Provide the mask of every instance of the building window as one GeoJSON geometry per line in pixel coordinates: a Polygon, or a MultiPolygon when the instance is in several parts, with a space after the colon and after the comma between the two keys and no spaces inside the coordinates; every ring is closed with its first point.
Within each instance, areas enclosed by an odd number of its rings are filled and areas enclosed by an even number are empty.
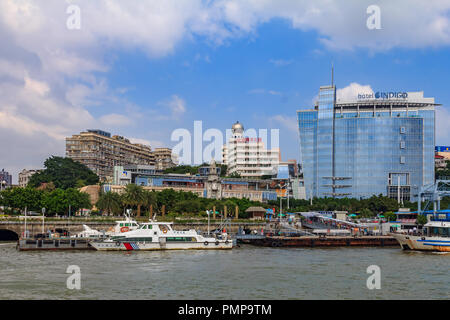
{"type": "Polygon", "coordinates": [[[405,141],[400,141],[400,147],[401,149],[405,149],[405,141]]]}
{"type": "Polygon", "coordinates": [[[402,134],[406,133],[406,128],[404,127],[400,127],[400,133],[402,134]]]}
{"type": "Polygon", "coordinates": [[[405,163],[405,156],[401,156],[400,159],[400,163],[403,164],[405,163]]]}

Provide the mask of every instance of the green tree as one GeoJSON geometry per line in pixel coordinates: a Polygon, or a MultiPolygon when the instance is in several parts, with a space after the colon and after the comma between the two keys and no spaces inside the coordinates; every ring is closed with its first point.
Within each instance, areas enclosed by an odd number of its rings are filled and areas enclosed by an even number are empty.
{"type": "Polygon", "coordinates": [[[31,177],[28,185],[34,187],[38,187],[43,183],[47,183],[52,182],[56,188],[66,189],[71,188],[78,188],[87,185],[97,184],[99,180],[98,176],[83,164],[77,162],[70,158],[67,158],[52,156],[44,162],[45,169],[35,174],[31,177]]]}
{"type": "Polygon", "coordinates": [[[117,193],[112,192],[108,191],[110,192],[103,193],[100,195],[98,200],[96,204],[96,206],[99,210],[104,211],[109,215],[110,214],[119,214],[121,211],[122,204],[122,200],[119,194],[117,193]]]}
{"type": "Polygon", "coordinates": [[[148,210],[149,217],[152,218],[150,215],[150,208],[152,205],[155,209],[156,207],[157,201],[157,197],[156,192],[152,191],[144,190],[143,193],[143,206],[147,208],[148,210]]]}
{"type": "Polygon", "coordinates": [[[223,164],[219,164],[219,165],[221,169],[220,177],[221,175],[221,177],[225,177],[227,173],[228,167],[227,165],[223,164]]]}
{"type": "Polygon", "coordinates": [[[89,210],[92,206],[90,202],[89,195],[78,190],[73,188],[70,188],[65,190],[61,189],[56,189],[52,191],[43,193],[42,202],[42,206],[46,208],[46,212],[50,214],[69,214],[69,209],[72,216],[77,210],[84,208],[89,210]]]}
{"type": "Polygon", "coordinates": [[[229,174],[229,178],[241,178],[241,175],[239,173],[235,172],[233,172],[230,176],[229,174]]]}
{"type": "Polygon", "coordinates": [[[142,186],[139,186],[135,184],[128,184],[125,188],[125,192],[123,195],[123,200],[126,205],[131,206],[136,206],[137,208],[137,216],[140,217],[141,215],[141,207],[144,203],[145,202],[144,195],[144,191],[142,186]]]}
{"type": "Polygon", "coordinates": [[[369,209],[367,208],[365,208],[361,210],[360,215],[361,217],[365,218],[369,218],[374,217],[374,213],[369,209]]]}
{"type": "Polygon", "coordinates": [[[173,173],[178,174],[189,174],[194,175],[198,173],[199,166],[181,165],[175,167],[169,168],[165,170],[164,171],[165,174],[173,173]]]}
{"type": "Polygon", "coordinates": [[[201,209],[201,204],[199,200],[197,199],[193,199],[189,200],[182,200],[176,203],[173,210],[178,213],[198,213],[201,209]]]}
{"type": "Polygon", "coordinates": [[[19,187],[15,188],[9,188],[1,192],[0,201],[3,206],[11,208],[23,210],[26,208],[30,211],[40,211],[42,207],[42,201],[43,191],[34,188],[28,187],[24,188],[19,187]]]}
{"type": "Polygon", "coordinates": [[[388,211],[384,213],[384,217],[388,220],[386,221],[396,221],[397,217],[392,211],[388,211]]]}
{"type": "Polygon", "coordinates": [[[428,221],[427,222],[427,217],[425,215],[419,214],[417,217],[416,223],[419,225],[423,225],[427,223],[428,221]]]}

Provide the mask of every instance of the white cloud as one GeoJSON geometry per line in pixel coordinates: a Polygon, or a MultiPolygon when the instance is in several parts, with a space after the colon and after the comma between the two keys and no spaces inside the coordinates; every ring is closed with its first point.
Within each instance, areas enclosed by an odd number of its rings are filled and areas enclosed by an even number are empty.
{"type": "Polygon", "coordinates": [[[362,85],[354,82],[349,85],[343,88],[339,89],[337,89],[336,96],[337,101],[355,100],[356,99],[358,94],[370,94],[374,93],[370,85],[362,85]]]}
{"type": "Polygon", "coordinates": [[[450,119],[450,113],[449,109],[441,106],[437,106],[439,107],[436,107],[436,144],[439,145],[449,145],[450,143],[449,139],[450,135],[450,125],[449,127],[450,119]]]}
{"type": "Polygon", "coordinates": [[[265,0],[224,0],[219,3],[225,13],[225,20],[234,25],[239,31],[254,32],[259,25],[275,18],[285,19],[291,23],[292,27],[304,31],[316,31],[324,45],[331,49],[353,49],[359,47],[368,48],[373,51],[386,50],[395,47],[415,48],[433,46],[448,46],[450,42],[450,1],[443,1],[400,0],[394,1],[377,1],[381,11],[381,30],[369,30],[365,24],[369,16],[366,12],[367,7],[373,4],[373,0],[360,0],[340,1],[318,0],[313,1],[303,0],[294,1],[288,0],[279,0],[275,1],[265,0]]]}
{"type": "Polygon", "coordinates": [[[291,116],[280,115],[276,115],[270,118],[271,119],[269,120],[277,122],[279,124],[283,127],[287,129],[292,132],[298,133],[298,124],[295,117],[291,116]]]}
{"type": "Polygon", "coordinates": [[[132,124],[132,120],[127,117],[127,116],[119,114],[113,113],[112,114],[108,114],[100,117],[100,121],[103,125],[113,127],[118,127],[127,126],[131,124],[132,124]]]}
{"type": "Polygon", "coordinates": [[[150,141],[145,139],[130,137],[131,138],[127,138],[133,143],[140,144],[148,146],[152,146],[150,141]]]}
{"type": "Polygon", "coordinates": [[[25,77],[25,90],[29,90],[32,91],[40,96],[45,96],[50,90],[49,86],[44,82],[39,82],[41,81],[34,80],[28,77],[25,77]]]}
{"type": "MultiPolygon", "coordinates": [[[[0,52],[0,114],[2,120],[0,135],[5,142],[16,144],[15,159],[6,161],[4,165],[19,166],[21,162],[29,167],[30,161],[25,159],[36,154],[36,167],[41,167],[42,153],[56,154],[64,151],[63,137],[91,126],[108,122],[112,124],[124,123],[120,116],[119,105],[132,110],[131,103],[121,96],[121,91],[110,87],[102,75],[112,67],[115,60],[114,52],[140,50],[152,58],[163,57],[174,53],[182,41],[207,41],[214,46],[221,45],[239,37],[257,35],[257,27],[276,18],[288,21],[294,29],[316,33],[327,49],[338,50],[362,47],[372,51],[385,50],[395,47],[415,48],[449,46],[450,42],[450,1],[431,1],[413,0],[380,1],[382,30],[370,30],[366,28],[366,8],[374,1],[368,0],[331,1],[327,0],[219,0],[215,1],[195,0],[112,1],[106,0],[79,0],[75,2],[55,0],[37,1],[13,0],[1,0],[0,5],[0,37],[2,41],[0,52]],[[67,14],[66,9],[69,4],[79,5],[81,12],[81,30],[69,30],[66,26],[67,14]],[[88,108],[108,106],[108,110],[99,110],[94,117],[88,108]],[[40,145],[39,153],[30,152],[30,146],[40,145]]],[[[186,102],[175,94],[165,105],[170,115],[163,114],[161,109],[149,114],[156,115],[155,120],[165,120],[178,119],[186,113],[186,102]]],[[[272,60],[273,65],[287,65],[288,60],[272,60]]],[[[134,114],[126,117],[135,120],[140,110],[133,110],[134,114]]],[[[210,62],[209,56],[203,56],[204,62],[210,62]]],[[[273,90],[258,93],[277,94],[273,90]]]]}
{"type": "Polygon", "coordinates": [[[176,95],[173,95],[169,101],[165,104],[170,108],[171,112],[173,118],[176,119],[182,116],[186,111],[186,104],[184,100],[176,95]]]}

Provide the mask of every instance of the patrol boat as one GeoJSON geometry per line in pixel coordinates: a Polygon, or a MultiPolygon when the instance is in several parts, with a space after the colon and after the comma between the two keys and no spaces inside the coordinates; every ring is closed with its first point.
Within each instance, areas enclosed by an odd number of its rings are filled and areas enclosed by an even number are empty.
{"type": "Polygon", "coordinates": [[[113,236],[123,233],[131,231],[136,230],[139,228],[139,224],[133,219],[131,218],[129,214],[125,214],[125,220],[121,220],[117,221],[115,226],[110,228],[106,233],[106,235],[113,236]]]}
{"type": "Polygon", "coordinates": [[[122,233],[102,241],[93,241],[89,244],[99,251],[120,250],[126,251],[137,250],[175,250],[198,249],[212,250],[217,249],[232,249],[233,246],[232,239],[228,237],[227,233],[223,232],[215,237],[205,237],[199,234],[195,230],[183,231],[173,231],[171,222],[157,222],[150,219],[150,222],[142,223],[137,230],[122,233]]]}
{"type": "Polygon", "coordinates": [[[407,250],[433,251],[442,252],[450,252],[450,222],[436,221],[429,221],[423,228],[422,235],[412,235],[396,233],[390,233],[401,245],[402,249],[407,250]]]}

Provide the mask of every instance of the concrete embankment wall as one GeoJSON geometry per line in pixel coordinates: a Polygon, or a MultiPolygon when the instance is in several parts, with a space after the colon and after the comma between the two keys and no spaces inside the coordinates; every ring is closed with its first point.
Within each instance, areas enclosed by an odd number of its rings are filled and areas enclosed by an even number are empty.
{"type": "MultiPolygon", "coordinates": [[[[27,221],[27,230],[30,235],[38,234],[44,231],[45,233],[49,230],[62,230],[70,232],[72,234],[80,232],[83,230],[83,224],[87,225],[92,228],[100,231],[104,230],[106,231],[110,228],[116,226],[115,222],[82,221],[53,221],[45,222],[43,228],[42,221],[27,221]]],[[[251,222],[233,222],[226,226],[228,233],[236,233],[240,226],[252,230],[261,230],[265,225],[265,223],[251,222]]],[[[25,226],[24,222],[6,221],[0,221],[0,230],[9,230],[14,232],[21,236],[25,230],[25,226]]],[[[174,223],[173,228],[176,230],[183,230],[192,229],[204,231],[208,230],[208,224],[203,222],[194,222],[190,223],[174,223]]],[[[220,227],[220,222],[210,223],[210,231],[220,227]]]]}

